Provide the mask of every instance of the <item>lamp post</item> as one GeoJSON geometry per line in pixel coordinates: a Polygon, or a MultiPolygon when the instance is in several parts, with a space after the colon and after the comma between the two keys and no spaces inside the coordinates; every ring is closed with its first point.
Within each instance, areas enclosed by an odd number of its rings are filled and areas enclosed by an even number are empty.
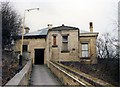
{"type": "Polygon", "coordinates": [[[22,56],[23,50],[22,52],[23,48],[23,43],[24,35],[24,31],[25,25],[24,27],[25,23],[25,14],[27,10],[28,12],[32,10],[39,10],[39,8],[30,8],[32,9],[28,9],[24,10],[24,14],[23,21],[22,34],[21,45],[21,49],[20,53],[22,56]]]}

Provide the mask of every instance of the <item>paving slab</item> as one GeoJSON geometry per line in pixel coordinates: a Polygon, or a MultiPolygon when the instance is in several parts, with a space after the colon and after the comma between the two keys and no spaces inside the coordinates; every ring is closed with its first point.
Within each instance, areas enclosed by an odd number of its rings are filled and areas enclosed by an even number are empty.
{"type": "Polygon", "coordinates": [[[43,65],[33,65],[33,69],[31,75],[30,85],[61,85],[60,81],[54,76],[47,66],[43,65]]]}

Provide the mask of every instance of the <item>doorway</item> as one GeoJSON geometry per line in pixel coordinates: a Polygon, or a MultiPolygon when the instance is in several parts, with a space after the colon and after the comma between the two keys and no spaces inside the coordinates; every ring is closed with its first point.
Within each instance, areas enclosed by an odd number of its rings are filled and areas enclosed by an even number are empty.
{"type": "Polygon", "coordinates": [[[45,64],[44,63],[44,49],[35,49],[34,52],[35,50],[34,63],[34,64],[39,65],[45,64]]]}

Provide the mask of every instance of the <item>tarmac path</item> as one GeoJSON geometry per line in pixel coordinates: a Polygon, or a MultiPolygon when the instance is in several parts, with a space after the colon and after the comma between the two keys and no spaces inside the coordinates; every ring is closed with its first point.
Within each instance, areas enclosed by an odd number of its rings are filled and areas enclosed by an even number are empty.
{"type": "Polygon", "coordinates": [[[30,85],[61,85],[60,81],[58,81],[58,80],[52,73],[47,66],[43,65],[33,65],[33,69],[31,75],[30,85]]]}

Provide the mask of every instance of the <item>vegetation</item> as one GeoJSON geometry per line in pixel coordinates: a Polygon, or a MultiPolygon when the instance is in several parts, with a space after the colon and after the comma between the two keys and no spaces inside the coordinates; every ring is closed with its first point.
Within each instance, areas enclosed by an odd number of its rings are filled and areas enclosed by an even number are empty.
{"type": "Polygon", "coordinates": [[[15,74],[16,76],[16,72],[17,73],[26,65],[27,61],[25,58],[22,58],[23,62],[22,60],[22,67],[19,66],[19,60],[17,56],[18,56],[18,53],[17,53],[13,51],[11,51],[3,50],[2,53],[3,57],[2,55],[3,59],[2,60],[2,85],[5,85],[15,74]]]}
{"type": "Polygon", "coordinates": [[[0,4],[2,15],[2,47],[3,49],[7,48],[11,48],[11,45],[13,44],[11,44],[14,39],[16,39],[16,37],[15,37],[18,33],[20,29],[21,23],[21,19],[19,15],[17,13],[13,8],[9,2],[1,2],[0,4]]]}
{"type": "Polygon", "coordinates": [[[98,52],[98,57],[101,58],[105,58],[103,59],[108,58],[115,58],[113,59],[118,58],[119,53],[118,49],[119,51],[118,46],[118,41],[117,37],[113,36],[113,38],[110,33],[104,33],[106,34],[102,34],[102,36],[100,36],[97,40],[97,52],[98,50],[97,54],[98,52]]]}
{"type": "Polygon", "coordinates": [[[119,74],[118,70],[119,68],[118,63],[118,59],[98,59],[98,63],[96,64],[82,64],[79,62],[60,62],[63,64],[67,66],[69,66],[73,68],[75,68],[83,72],[92,76],[100,79],[109,83],[113,85],[118,86],[119,82],[119,76],[118,78],[119,74]]]}
{"type": "Polygon", "coordinates": [[[119,54],[117,34],[115,38],[115,36],[111,36],[111,34],[110,33],[106,33],[104,34],[97,39],[97,51],[98,55],[97,53],[98,57],[97,56],[98,63],[96,64],[83,64],[79,62],[62,62],[62,64],[73,67],[74,68],[76,68],[83,72],[91,75],[98,78],[117,86],[119,85],[119,58],[118,56],[119,54]]]}
{"type": "Polygon", "coordinates": [[[13,52],[7,51],[2,51],[3,56],[2,63],[2,85],[5,85],[15,74],[19,71],[18,58],[17,60],[16,56],[13,56],[13,52]]]}
{"type": "Polygon", "coordinates": [[[13,55],[15,54],[14,50],[12,50],[12,46],[15,45],[11,43],[16,39],[16,35],[17,36],[20,29],[21,23],[21,19],[19,15],[17,13],[12,6],[10,2],[0,2],[1,11],[2,15],[2,85],[5,85],[19,70],[19,66],[18,62],[17,55],[13,55]]]}

